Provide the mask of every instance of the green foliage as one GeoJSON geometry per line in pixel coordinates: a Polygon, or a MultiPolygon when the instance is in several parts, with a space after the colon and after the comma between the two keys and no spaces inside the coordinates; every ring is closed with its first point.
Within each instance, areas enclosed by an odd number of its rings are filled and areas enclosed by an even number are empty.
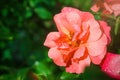
{"type": "Polygon", "coordinates": [[[35,12],[37,13],[38,17],[40,17],[42,19],[51,19],[52,16],[51,13],[44,8],[40,7],[41,8],[35,8],[35,12]]]}
{"type": "Polygon", "coordinates": [[[67,73],[65,72],[64,71],[60,77],[61,80],[76,80],[80,79],[79,76],[81,75],[67,73]]]}
{"type": "MultiPolygon", "coordinates": [[[[2,0],[0,3],[0,54],[0,80],[91,80],[101,80],[99,76],[104,77],[102,80],[106,80],[108,79],[113,80],[106,76],[95,66],[93,66],[89,68],[85,71],[85,73],[79,75],[75,74],[66,73],[64,69],[55,65],[48,57],[48,49],[42,45],[46,37],[47,33],[51,32],[56,30],[55,24],[53,21],[53,16],[59,12],[63,8],[61,7],[68,6],[75,7],[81,10],[86,11],[90,11],[91,3],[92,5],[92,0],[9,0],[2,0]]],[[[120,33],[119,32],[118,19],[117,18],[116,23],[115,30],[113,30],[113,34],[115,31],[116,36],[113,35],[113,36],[117,42],[113,43],[112,47],[110,47],[110,51],[111,50],[115,47],[114,51],[118,51],[119,54],[120,52],[120,46],[114,47],[119,44],[119,40],[118,38],[120,33]]],[[[94,14],[96,19],[100,20],[101,19],[101,15],[100,14],[96,14],[92,13],[94,14]]]]}

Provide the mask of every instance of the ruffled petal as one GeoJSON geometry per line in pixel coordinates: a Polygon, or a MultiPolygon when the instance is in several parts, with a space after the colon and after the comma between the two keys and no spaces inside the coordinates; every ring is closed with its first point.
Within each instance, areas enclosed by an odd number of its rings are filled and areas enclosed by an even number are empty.
{"type": "MultiPolygon", "coordinates": [[[[86,22],[92,19],[94,19],[94,17],[91,13],[87,12],[82,12],[80,13],[82,20],[82,22],[86,22]]],[[[84,26],[83,25],[83,27],[84,27],[84,26]]]]}
{"type": "Polygon", "coordinates": [[[64,63],[63,57],[59,50],[58,51],[57,47],[54,47],[50,49],[48,53],[48,55],[52,60],[53,58],[54,63],[59,66],[66,66],[65,61],[64,63]]]}
{"type": "Polygon", "coordinates": [[[66,13],[66,16],[67,20],[71,26],[72,26],[75,32],[77,31],[78,32],[82,31],[81,30],[80,25],[81,27],[81,18],[79,14],[80,13],[78,13],[73,10],[74,11],[72,11],[68,13],[66,13]]]}
{"type": "Polygon", "coordinates": [[[105,34],[103,34],[100,39],[94,42],[87,43],[86,46],[88,50],[88,52],[90,56],[94,56],[103,55],[107,46],[106,47],[107,43],[107,36],[106,38],[105,34]]]}
{"type": "Polygon", "coordinates": [[[56,14],[54,17],[54,20],[59,31],[59,32],[69,36],[71,32],[74,32],[74,30],[68,22],[64,13],[58,13],[60,14],[56,14]]]}
{"type": "Polygon", "coordinates": [[[111,39],[110,33],[111,27],[107,25],[107,23],[103,21],[99,21],[100,25],[108,39],[108,43],[110,43],[111,39]]]}
{"type": "Polygon", "coordinates": [[[81,11],[75,8],[69,7],[64,7],[61,11],[63,12],[61,13],[66,13],[67,12],[68,13],[74,11],[72,12],[77,12],[77,13],[81,12],[81,11]]]}
{"type": "Polygon", "coordinates": [[[70,64],[70,66],[66,68],[66,72],[73,73],[77,73],[78,74],[83,73],[85,68],[90,65],[91,60],[90,60],[89,56],[83,60],[80,60],[79,63],[77,63],[73,62],[71,66],[70,64]]]}
{"type": "Polygon", "coordinates": [[[107,38],[104,33],[103,35],[98,41],[92,42],[87,44],[88,54],[89,54],[91,59],[94,64],[100,64],[106,53],[106,49],[107,45],[106,47],[107,43],[107,38]]]}
{"type": "Polygon", "coordinates": [[[69,7],[65,7],[62,9],[62,13],[55,15],[54,18],[56,24],[59,31],[67,35],[70,35],[72,33],[77,32],[75,31],[79,32],[82,30],[80,29],[81,23],[81,18],[80,11],[74,8],[69,7]]]}
{"type": "Polygon", "coordinates": [[[101,63],[106,54],[106,49],[107,51],[106,47],[105,47],[102,53],[103,54],[101,54],[97,56],[91,56],[90,54],[90,57],[92,61],[92,63],[97,64],[97,65],[101,63]]]}
{"type": "MultiPolygon", "coordinates": [[[[90,33],[88,41],[89,42],[97,41],[101,36],[103,32],[101,31],[100,26],[97,21],[96,21],[93,19],[90,20],[83,24],[86,26],[87,26],[91,27],[88,29],[90,29],[90,33]]],[[[83,25],[83,27],[84,27],[84,26],[83,25]]]]}
{"type": "Polygon", "coordinates": [[[59,32],[50,32],[47,36],[45,41],[44,44],[46,46],[52,48],[50,47],[55,47],[56,45],[55,39],[56,41],[60,36],[59,32]]]}
{"type": "Polygon", "coordinates": [[[79,58],[83,56],[85,51],[85,47],[84,46],[80,46],[76,52],[75,53],[73,57],[75,60],[75,58],[79,58]]]}

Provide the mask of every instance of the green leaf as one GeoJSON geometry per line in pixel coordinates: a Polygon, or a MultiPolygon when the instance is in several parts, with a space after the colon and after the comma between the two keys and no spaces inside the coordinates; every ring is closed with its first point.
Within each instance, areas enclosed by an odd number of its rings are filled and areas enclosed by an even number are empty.
{"type": "Polygon", "coordinates": [[[51,19],[52,18],[52,14],[46,9],[42,7],[38,7],[34,9],[39,18],[44,19],[51,19]]]}
{"type": "Polygon", "coordinates": [[[29,70],[29,68],[23,68],[18,70],[18,71],[15,71],[14,73],[13,70],[11,70],[11,74],[2,74],[2,75],[0,75],[0,80],[27,80],[27,77],[28,77],[27,74],[29,70]],[[13,73],[12,73],[13,72],[13,73]]]}
{"type": "Polygon", "coordinates": [[[29,70],[29,68],[23,68],[18,70],[16,75],[17,77],[17,79],[15,80],[25,80],[27,78],[27,74],[29,70]]]}
{"type": "Polygon", "coordinates": [[[13,78],[13,76],[4,74],[5,75],[0,75],[0,80],[16,80],[14,76],[13,78]]]}
{"type": "Polygon", "coordinates": [[[94,15],[94,16],[96,20],[100,20],[101,18],[100,14],[98,14],[94,15]]]}
{"type": "Polygon", "coordinates": [[[51,72],[49,68],[42,62],[40,62],[36,61],[33,67],[33,68],[37,74],[38,72],[39,75],[43,75],[46,76],[50,74],[51,74],[51,72]]]}
{"type": "Polygon", "coordinates": [[[60,77],[61,80],[74,80],[78,78],[79,76],[80,75],[69,73],[65,72],[64,71],[60,77]]]}
{"type": "Polygon", "coordinates": [[[39,0],[30,0],[29,3],[31,7],[35,7],[37,5],[38,1],[39,0]]]}

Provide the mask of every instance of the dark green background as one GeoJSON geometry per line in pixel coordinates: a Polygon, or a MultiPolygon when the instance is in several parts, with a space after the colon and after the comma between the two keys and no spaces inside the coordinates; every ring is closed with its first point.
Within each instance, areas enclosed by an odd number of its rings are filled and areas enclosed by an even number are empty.
{"type": "MultiPolygon", "coordinates": [[[[52,31],[56,31],[55,22],[54,24],[53,17],[54,15],[60,12],[61,9],[66,6],[70,6],[76,8],[77,8],[83,11],[87,11],[91,12],[90,7],[92,6],[93,2],[92,0],[1,0],[0,3],[0,80],[115,80],[109,77],[100,70],[99,66],[92,65],[88,68],[86,70],[83,74],[72,74],[66,73],[64,68],[56,66],[48,56],[48,48],[44,47],[43,44],[47,34],[52,31]]],[[[111,24],[110,25],[114,27],[111,32],[112,36],[112,43],[107,47],[109,47],[109,51],[120,53],[120,41],[119,43],[120,36],[118,31],[119,21],[117,17],[117,23],[116,20],[109,17],[110,19],[106,21],[111,24]]],[[[92,12],[94,15],[96,19],[102,19],[101,15],[102,14],[98,13],[97,14],[92,12]]]]}

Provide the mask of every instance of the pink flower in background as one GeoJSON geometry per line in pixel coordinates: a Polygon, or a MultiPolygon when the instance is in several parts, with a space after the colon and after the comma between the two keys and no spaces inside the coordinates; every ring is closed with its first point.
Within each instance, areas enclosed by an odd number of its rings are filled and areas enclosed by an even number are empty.
{"type": "Polygon", "coordinates": [[[108,53],[102,63],[101,66],[102,71],[103,71],[110,76],[119,80],[120,80],[120,54],[110,53],[108,53]]]}
{"type": "Polygon", "coordinates": [[[59,66],[64,66],[66,67],[66,71],[72,73],[81,73],[83,72],[85,67],[89,66],[91,62],[95,64],[100,64],[106,53],[107,44],[108,44],[111,39],[110,38],[109,31],[110,33],[110,27],[107,26],[106,22],[100,21],[99,22],[95,20],[93,15],[88,12],[84,12],[80,11],[77,9],[69,7],[64,7],[61,12],[61,13],[55,15],[54,18],[55,22],[57,26],[58,32],[50,32],[47,36],[46,41],[45,39],[44,45],[50,48],[48,54],[48,55],[52,60],[53,58],[54,63],[59,66]]]}
{"type": "Polygon", "coordinates": [[[120,0],[103,0],[105,1],[98,0],[98,2],[91,7],[91,10],[95,12],[99,11],[100,9],[104,12],[103,13],[111,14],[114,13],[115,17],[116,16],[120,15],[120,0]]]}

